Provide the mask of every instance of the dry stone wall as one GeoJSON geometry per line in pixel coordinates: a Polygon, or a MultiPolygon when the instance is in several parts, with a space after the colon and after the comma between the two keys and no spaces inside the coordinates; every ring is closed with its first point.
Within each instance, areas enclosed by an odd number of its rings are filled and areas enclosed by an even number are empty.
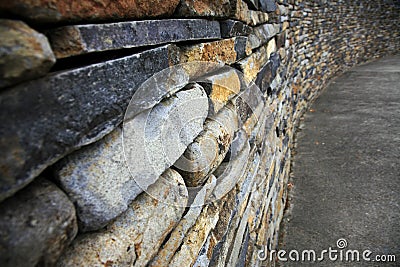
{"type": "Polygon", "coordinates": [[[286,190],[296,125],[305,109],[333,77],[357,64],[400,51],[400,2],[385,0],[332,1],[270,0],[197,0],[118,1],[15,0],[0,2],[0,244],[0,266],[248,266],[275,265],[259,258],[276,247],[280,223],[286,202],[286,190]]]}

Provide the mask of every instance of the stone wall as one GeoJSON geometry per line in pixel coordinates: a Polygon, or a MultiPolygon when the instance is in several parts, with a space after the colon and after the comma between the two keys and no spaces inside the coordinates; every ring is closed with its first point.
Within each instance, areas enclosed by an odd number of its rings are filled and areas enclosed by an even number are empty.
{"type": "Polygon", "coordinates": [[[400,52],[399,1],[379,1],[223,0],[113,1],[15,0],[0,2],[0,149],[0,261],[2,266],[254,266],[274,264],[258,260],[265,247],[270,250],[276,247],[280,222],[286,202],[286,190],[296,125],[309,102],[313,100],[332,78],[353,66],[372,59],[400,52]]]}

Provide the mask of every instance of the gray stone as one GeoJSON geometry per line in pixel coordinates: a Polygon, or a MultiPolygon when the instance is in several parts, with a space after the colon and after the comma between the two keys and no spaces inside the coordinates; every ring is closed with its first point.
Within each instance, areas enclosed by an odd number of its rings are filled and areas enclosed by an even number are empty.
{"type": "Polygon", "coordinates": [[[176,161],[174,165],[181,173],[188,187],[192,187],[201,186],[207,177],[207,175],[213,172],[221,163],[227,153],[234,136],[235,131],[238,129],[238,118],[235,110],[231,106],[226,106],[213,118],[208,118],[204,126],[204,131],[197,137],[193,143],[189,145],[184,154],[176,161]]]}
{"type": "Polygon", "coordinates": [[[0,43],[0,88],[10,86],[20,82],[39,77],[45,75],[55,63],[55,58],[47,39],[44,35],[37,32],[21,21],[0,19],[0,34],[1,38],[0,43]]]}
{"type": "MultiPolygon", "coordinates": [[[[160,266],[167,266],[170,262],[174,255],[181,245],[185,237],[189,231],[193,226],[203,210],[203,206],[207,204],[211,193],[216,185],[216,178],[212,175],[211,175],[205,186],[200,189],[196,195],[190,207],[185,215],[178,224],[169,237],[169,238],[157,254],[157,256],[153,259],[149,265],[153,267],[160,266]]],[[[190,190],[189,195],[190,197],[190,190]]]]}
{"type": "Polygon", "coordinates": [[[151,109],[139,114],[131,120],[124,121],[124,149],[126,160],[132,175],[137,182],[142,188],[146,188],[156,180],[166,169],[174,164],[181,156],[189,145],[203,129],[203,125],[208,113],[208,99],[206,93],[200,85],[196,84],[190,84],[183,90],[151,109]]]}
{"type": "Polygon", "coordinates": [[[96,233],[89,233],[79,236],[66,251],[60,259],[57,266],[145,266],[156,254],[165,238],[175,227],[184,213],[188,198],[187,191],[182,178],[175,170],[168,169],[156,183],[149,187],[147,193],[142,194],[132,202],[127,211],[120,216],[104,230],[96,233]]]}
{"type": "Polygon", "coordinates": [[[261,112],[262,112],[265,105],[265,99],[262,93],[255,83],[250,83],[246,90],[241,91],[237,96],[232,99],[232,102],[238,115],[241,128],[245,130],[249,138],[254,127],[260,119],[261,112]]]}
{"type": "Polygon", "coordinates": [[[228,162],[225,163],[216,170],[215,174],[217,178],[217,183],[216,187],[213,192],[212,199],[218,200],[224,197],[228,192],[232,190],[237,183],[239,178],[243,176],[247,163],[249,156],[250,146],[247,139],[246,133],[242,130],[236,134],[231,147],[231,156],[228,162]]]}
{"type": "Polygon", "coordinates": [[[264,24],[253,28],[253,33],[249,36],[249,40],[251,40],[251,45],[252,49],[258,48],[259,47],[265,44],[273,37],[277,34],[277,32],[273,24],[264,24]]]}
{"type": "Polygon", "coordinates": [[[246,36],[250,34],[252,28],[242,22],[233,20],[226,20],[220,22],[221,36],[223,38],[228,38],[238,36],[246,36]]]}
{"type": "Polygon", "coordinates": [[[58,183],[76,205],[79,222],[79,227],[81,231],[96,230],[103,227],[109,222],[127,209],[130,202],[145,189],[139,187],[130,174],[124,158],[122,142],[122,130],[118,128],[101,140],[91,145],[85,147],[69,155],[56,165],[54,169],[55,176],[58,183]]]}
{"type": "Polygon", "coordinates": [[[75,149],[100,139],[122,122],[124,112],[133,94],[142,83],[156,72],[169,67],[177,59],[174,55],[176,48],[172,45],[168,45],[130,56],[80,68],[53,74],[41,79],[22,84],[4,92],[0,97],[0,148],[2,152],[0,162],[0,201],[9,196],[28,183],[48,166],[75,149]]]}
{"type": "Polygon", "coordinates": [[[259,5],[261,10],[265,12],[274,12],[277,8],[277,4],[276,6],[275,0],[259,0],[259,5]]]}
{"type": "Polygon", "coordinates": [[[78,231],[74,206],[63,192],[56,186],[52,183],[39,177],[30,185],[16,194],[16,195],[0,204],[0,261],[2,266],[53,266],[65,248],[66,248],[75,237],[78,231]]]}
{"type": "Polygon", "coordinates": [[[214,230],[210,234],[214,244],[210,246],[208,255],[211,255],[210,259],[210,266],[227,266],[228,255],[229,255],[233,245],[236,231],[246,207],[251,192],[251,188],[254,182],[255,176],[259,166],[259,155],[255,151],[253,148],[246,163],[245,168],[241,170],[243,174],[238,178],[237,186],[224,197],[220,203],[221,212],[219,218],[220,218],[214,230]]]}
{"type": "Polygon", "coordinates": [[[62,58],[82,54],[111,50],[163,44],[173,42],[198,40],[217,39],[221,38],[219,22],[200,19],[183,20],[171,19],[166,20],[151,20],[128,22],[124,22],[105,24],[95,24],[67,26],[57,28],[48,32],[48,34],[54,52],[57,58],[62,58]]]}
{"type": "Polygon", "coordinates": [[[179,250],[175,254],[168,266],[174,267],[189,266],[193,266],[201,249],[207,240],[209,234],[215,227],[218,221],[220,209],[212,203],[204,207],[199,217],[196,222],[190,230],[185,237],[181,246],[179,250]]]}

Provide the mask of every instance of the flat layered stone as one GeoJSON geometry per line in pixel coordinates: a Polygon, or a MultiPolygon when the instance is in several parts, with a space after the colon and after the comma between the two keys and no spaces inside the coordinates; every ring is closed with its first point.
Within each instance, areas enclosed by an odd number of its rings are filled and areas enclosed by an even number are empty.
{"type": "Polygon", "coordinates": [[[261,10],[265,12],[274,12],[277,8],[277,4],[276,6],[275,0],[259,0],[259,5],[261,10]]]}
{"type": "Polygon", "coordinates": [[[175,162],[174,166],[179,170],[183,177],[187,186],[192,187],[201,186],[204,182],[208,174],[211,174],[221,163],[227,153],[234,136],[235,131],[238,129],[238,118],[235,110],[231,107],[226,106],[213,118],[209,118],[205,123],[203,132],[195,139],[193,143],[189,145],[184,154],[175,162]]]}
{"type": "Polygon", "coordinates": [[[263,12],[259,11],[250,10],[247,4],[242,0],[236,0],[233,5],[235,6],[234,13],[234,18],[238,20],[242,21],[249,25],[254,26],[265,23],[268,21],[268,14],[263,12]]]}
{"type": "Polygon", "coordinates": [[[80,235],[65,252],[58,262],[57,266],[105,266],[109,265],[118,266],[145,266],[156,254],[162,243],[167,236],[175,227],[181,218],[187,205],[188,195],[183,179],[175,170],[168,169],[159,180],[148,189],[148,194],[144,193],[132,202],[127,210],[111,224],[105,229],[96,233],[89,233],[80,235]],[[166,203],[175,203],[173,205],[166,203]],[[151,229],[157,229],[155,232],[151,229]]]}
{"type": "Polygon", "coordinates": [[[198,81],[203,87],[207,93],[209,100],[209,117],[213,116],[219,112],[228,102],[230,100],[240,92],[242,85],[241,77],[237,70],[230,67],[225,67],[211,74],[201,77],[201,80],[198,81]]]}
{"type": "Polygon", "coordinates": [[[204,207],[200,215],[195,224],[186,235],[182,244],[179,251],[177,251],[168,266],[176,267],[187,266],[192,266],[196,261],[199,253],[204,244],[207,240],[209,234],[215,227],[218,221],[219,217],[219,208],[212,203],[204,207]]]}
{"type": "Polygon", "coordinates": [[[164,171],[175,163],[180,158],[187,148],[199,134],[203,129],[203,125],[208,113],[208,98],[203,88],[197,84],[190,84],[182,90],[154,107],[139,114],[132,119],[124,121],[123,141],[125,157],[132,176],[141,187],[145,189],[157,179],[164,171]]]}
{"type": "Polygon", "coordinates": [[[153,267],[160,266],[167,266],[170,262],[181,245],[184,239],[188,234],[189,230],[193,227],[200,215],[203,209],[204,205],[208,204],[209,198],[216,184],[216,179],[212,174],[207,182],[205,186],[200,189],[196,195],[190,207],[185,215],[180,221],[170,235],[168,240],[164,244],[156,256],[149,265],[153,267]]]}
{"type": "Polygon", "coordinates": [[[46,36],[43,35],[32,29],[22,21],[0,19],[0,34],[1,38],[0,43],[0,88],[10,86],[20,82],[36,78],[45,75],[55,63],[55,58],[46,36]]]}
{"type": "Polygon", "coordinates": [[[250,34],[252,30],[252,28],[242,22],[233,20],[226,20],[220,22],[221,37],[223,38],[227,38],[239,36],[246,36],[250,34]]]}
{"type": "Polygon", "coordinates": [[[14,14],[33,22],[42,23],[67,22],[94,21],[137,19],[172,15],[180,0],[163,1],[165,0],[157,0],[149,2],[138,0],[100,0],[96,1],[88,0],[84,0],[77,2],[73,2],[66,0],[17,0],[8,2],[2,1],[0,4],[0,11],[7,13],[14,14]]]}
{"type": "Polygon", "coordinates": [[[172,45],[168,45],[130,56],[84,67],[56,73],[40,79],[19,85],[0,94],[0,122],[2,126],[0,130],[0,146],[2,153],[0,157],[0,201],[9,196],[27,184],[48,166],[52,164],[65,155],[82,146],[98,140],[110,132],[122,122],[124,112],[133,94],[144,81],[155,73],[169,67],[177,61],[176,48],[172,45]]]}
{"type": "Polygon", "coordinates": [[[214,230],[210,234],[211,243],[207,254],[210,262],[210,266],[227,266],[227,262],[229,259],[228,255],[232,249],[236,231],[238,227],[251,192],[259,162],[259,156],[253,148],[246,163],[245,168],[240,170],[242,174],[237,180],[237,186],[224,197],[220,203],[220,207],[221,211],[218,222],[214,230]]]}
{"type": "Polygon", "coordinates": [[[183,63],[197,61],[220,62],[230,65],[252,53],[251,48],[248,42],[246,37],[239,36],[228,39],[206,43],[199,44],[190,46],[186,46],[181,48],[180,58],[180,62],[183,63]]]}
{"type": "Polygon", "coordinates": [[[77,223],[74,206],[65,194],[56,185],[42,178],[38,178],[30,185],[2,203],[0,205],[0,261],[2,266],[53,266],[63,251],[72,241],[75,237],[78,231],[77,223]]]}
{"type": "Polygon", "coordinates": [[[244,174],[249,156],[250,146],[245,132],[242,130],[235,134],[235,138],[232,143],[231,156],[228,162],[224,162],[215,172],[217,179],[217,184],[213,192],[212,199],[218,200],[222,198],[230,191],[234,188],[238,181],[244,174]]]}
{"type": "Polygon", "coordinates": [[[242,60],[241,60],[237,63],[239,68],[243,73],[245,79],[247,83],[254,81],[257,76],[258,73],[261,69],[267,62],[272,52],[276,51],[276,46],[275,41],[273,38],[268,44],[261,47],[256,51],[253,53],[248,57],[242,60]]]}
{"type": "Polygon", "coordinates": [[[81,231],[90,231],[100,229],[127,209],[130,202],[157,180],[159,176],[181,156],[186,148],[203,129],[203,124],[208,112],[208,106],[206,94],[200,86],[177,93],[169,99],[163,101],[152,109],[140,114],[131,120],[124,122],[124,139],[122,139],[122,130],[118,128],[101,140],[91,145],[85,147],[69,155],[56,165],[54,169],[56,180],[76,205],[81,231]],[[159,127],[165,130],[164,134],[151,131],[152,135],[148,136],[142,131],[147,127],[159,127]],[[158,155],[157,165],[152,164],[152,159],[147,158],[154,149],[158,155]],[[189,113],[185,108],[189,103],[191,109],[189,113]],[[168,138],[168,148],[162,147],[168,138]]]}
{"type": "Polygon", "coordinates": [[[138,196],[146,188],[141,188],[132,177],[127,166],[124,158],[122,140],[122,130],[118,128],[101,140],[91,145],[85,147],[69,155],[56,165],[54,169],[55,177],[58,183],[76,205],[79,222],[79,227],[81,231],[95,230],[100,229],[127,209],[130,202],[138,196]]]}
{"type": "Polygon", "coordinates": [[[95,24],[66,26],[54,29],[46,33],[49,37],[54,53],[58,59],[82,54],[127,48],[131,48],[169,43],[173,42],[214,39],[221,39],[221,33],[218,21],[213,21],[198,19],[190,19],[192,20],[183,19],[179,20],[175,19],[168,19],[164,20],[151,20],[102,24],[95,24]]]}
{"type": "Polygon", "coordinates": [[[267,43],[270,39],[274,37],[277,33],[275,25],[271,24],[264,24],[253,28],[253,33],[249,36],[249,40],[251,40],[251,45],[252,49],[258,48],[259,47],[267,43]]]}

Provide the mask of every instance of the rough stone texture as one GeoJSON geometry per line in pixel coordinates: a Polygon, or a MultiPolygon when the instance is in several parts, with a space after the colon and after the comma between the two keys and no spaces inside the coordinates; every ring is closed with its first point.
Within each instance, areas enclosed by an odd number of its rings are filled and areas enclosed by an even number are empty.
{"type": "MultiPolygon", "coordinates": [[[[145,244],[145,254],[139,242],[117,243],[133,232],[129,230],[116,239],[112,236],[105,241],[100,240],[93,249],[88,245],[77,257],[84,260],[88,257],[88,265],[129,266],[132,259],[142,256],[137,265],[147,266],[153,258],[155,266],[160,265],[163,257],[174,264],[197,266],[257,266],[274,265],[267,262],[260,262],[257,257],[262,248],[267,254],[277,247],[279,230],[284,207],[288,204],[286,200],[293,141],[293,135],[302,113],[307,106],[333,77],[352,66],[370,59],[399,51],[400,38],[398,8],[387,0],[354,2],[334,0],[330,1],[262,1],[265,5],[272,4],[271,12],[262,12],[259,0],[200,1],[183,1],[196,8],[193,14],[179,17],[204,18],[210,20],[234,20],[250,26],[263,26],[255,29],[252,35],[206,43],[200,40],[180,44],[184,56],[175,58],[191,64],[180,69],[179,73],[166,72],[164,76],[154,78],[143,87],[139,97],[135,99],[126,117],[128,121],[151,108],[189,84],[197,82],[193,77],[220,75],[219,69],[226,63],[245,71],[246,81],[241,80],[239,96],[231,98],[226,105],[234,105],[239,121],[239,128],[222,163],[204,180],[216,177],[214,190],[210,195],[211,200],[224,196],[222,200],[208,207],[199,218],[200,210],[191,206],[192,200],[201,199],[204,192],[197,188],[189,192],[187,208],[177,216],[170,228],[160,227],[156,224],[154,228],[169,229],[160,233],[150,227],[156,223],[168,223],[165,217],[168,211],[158,211],[153,223],[145,224],[149,227],[142,231],[147,236],[157,235],[154,247],[145,244]],[[210,60],[219,63],[209,67],[193,62],[197,59],[210,60]],[[221,3],[230,4],[229,13],[221,3]],[[183,217],[189,222],[176,223],[183,217]],[[261,87],[259,92],[251,80],[261,87]],[[273,25],[264,30],[265,23],[273,25]],[[123,256],[108,257],[111,253],[123,256]],[[115,249],[115,244],[122,244],[119,249],[115,249]],[[159,251],[165,244],[165,250],[159,251]]],[[[167,60],[160,54],[130,62],[117,68],[104,70],[111,82],[106,79],[93,79],[93,71],[88,71],[76,86],[79,90],[71,89],[71,75],[57,81],[64,91],[72,91],[71,109],[77,109],[77,114],[89,114],[88,118],[80,115],[89,127],[82,127],[82,123],[76,123],[76,129],[91,133],[92,128],[123,113],[124,108],[110,97],[110,90],[123,95],[126,90],[132,93],[138,85],[130,83],[132,77],[149,75],[160,60],[168,65],[174,63],[174,49],[167,49],[167,60]],[[92,106],[96,109],[99,102],[112,116],[92,116],[92,106]],[[91,94],[92,102],[87,101],[86,93],[91,94]],[[104,101],[97,100],[104,95],[104,101]],[[102,87],[95,92],[94,87],[102,87]],[[82,110],[85,105],[91,106],[82,110]]],[[[68,115],[74,113],[63,106],[58,110],[53,108],[36,112],[35,106],[25,113],[29,103],[25,102],[17,109],[1,109],[8,117],[22,112],[24,116],[40,125],[44,121],[51,121],[54,116],[66,115],[65,124],[70,125],[68,115]]],[[[65,73],[64,69],[88,64],[133,53],[130,49],[86,55],[60,60],[55,68],[65,73]]],[[[53,102],[48,103],[41,92],[48,82],[44,79],[40,84],[36,82],[31,94],[27,95],[31,102],[42,101],[52,108],[53,102]]],[[[20,140],[24,144],[37,144],[31,151],[38,151],[32,158],[47,156],[41,146],[47,147],[46,139],[36,143],[36,131],[31,139],[20,140]]],[[[14,126],[14,121],[11,117],[1,128],[2,133],[10,126],[12,132],[18,132],[14,126]]],[[[48,126],[46,138],[53,142],[55,134],[52,128],[48,126]]],[[[116,125],[113,120],[110,128],[95,137],[93,141],[111,131],[116,125]]],[[[19,156],[15,151],[5,150],[8,157],[19,156]]],[[[47,93],[60,96],[54,85],[47,93]]],[[[163,126],[158,122],[150,129],[156,132],[163,126]]],[[[158,153],[148,154],[163,157],[153,162],[165,162],[165,158],[158,153]]],[[[236,75],[228,75],[232,83],[237,84],[236,75]]],[[[54,26],[33,24],[44,30],[54,26]]],[[[72,252],[62,259],[74,258],[76,253],[72,252]]],[[[8,107],[21,101],[6,101],[8,107]]],[[[78,261],[69,265],[87,265],[78,261]]],[[[53,97],[54,103],[65,99],[53,97]]],[[[64,22],[53,27],[70,25],[64,22]]],[[[160,205],[159,201],[153,200],[152,205],[160,205]]],[[[205,88],[211,97],[213,90],[205,88]]],[[[229,99],[231,94],[224,95],[223,99],[229,99]]],[[[84,239],[86,235],[82,234],[77,240],[84,239]]],[[[13,87],[3,92],[9,94],[13,87]]],[[[32,123],[27,125],[26,129],[32,128],[32,123]]],[[[93,234],[104,234],[104,230],[93,234]]],[[[145,51],[151,47],[141,47],[145,51]]],[[[163,197],[169,197],[165,191],[163,197]]]]}
{"type": "Polygon", "coordinates": [[[184,178],[186,185],[192,187],[201,186],[204,182],[208,174],[212,173],[220,164],[225,157],[226,154],[233,139],[235,131],[238,129],[238,118],[235,110],[231,106],[226,106],[213,118],[209,118],[205,123],[203,132],[190,144],[185,152],[174,165],[180,172],[184,178]]]}
{"type": "Polygon", "coordinates": [[[202,211],[194,226],[190,230],[185,237],[179,251],[177,251],[168,266],[178,267],[183,266],[192,266],[195,262],[200,251],[202,247],[206,241],[209,234],[211,230],[215,228],[219,218],[219,211],[218,207],[213,204],[208,204],[210,205],[205,206],[202,211]]]}
{"type": "Polygon", "coordinates": [[[251,40],[251,45],[252,49],[258,48],[259,47],[265,44],[279,32],[279,24],[277,28],[276,25],[270,24],[264,24],[257,27],[253,28],[253,32],[249,37],[250,42],[251,40]]]}
{"type": "Polygon", "coordinates": [[[252,26],[268,22],[268,14],[263,12],[259,11],[250,10],[246,2],[242,0],[220,0],[216,1],[210,0],[202,0],[198,1],[188,0],[181,0],[181,4],[177,10],[176,15],[182,17],[203,17],[226,18],[232,18],[246,23],[252,26]]]}
{"type": "MultiPolygon", "coordinates": [[[[188,234],[189,230],[192,231],[192,227],[194,226],[202,211],[204,205],[208,205],[210,200],[210,195],[215,187],[216,183],[216,179],[212,174],[204,187],[200,189],[196,195],[189,209],[185,215],[173,231],[166,242],[162,247],[155,258],[151,262],[149,266],[167,266],[176,252],[180,247],[184,239],[188,234]]],[[[187,263],[183,264],[186,265],[187,263]]]]}
{"type": "Polygon", "coordinates": [[[131,120],[124,121],[124,149],[126,160],[132,175],[143,188],[153,183],[164,170],[171,166],[178,160],[189,145],[203,129],[203,125],[208,113],[208,102],[206,93],[200,85],[196,84],[191,84],[183,90],[151,109],[140,114],[131,120]]]}
{"type": "Polygon", "coordinates": [[[73,2],[66,0],[18,0],[10,2],[2,1],[0,4],[0,11],[20,16],[28,20],[39,23],[69,22],[88,21],[122,20],[125,19],[136,19],[171,15],[179,3],[179,0],[163,1],[165,0],[156,0],[151,2],[139,0],[98,0],[100,1],[85,0],[78,2],[73,2]]]}
{"type": "Polygon", "coordinates": [[[140,84],[156,72],[168,67],[174,62],[176,50],[174,46],[168,45],[138,54],[89,66],[53,74],[41,79],[20,85],[0,94],[0,146],[2,153],[0,157],[0,200],[6,198],[28,183],[48,166],[66,154],[86,144],[96,141],[111,131],[122,122],[123,114],[133,94],[140,84]]]}
{"type": "Polygon", "coordinates": [[[233,20],[226,20],[220,22],[221,37],[224,38],[228,38],[238,36],[246,36],[250,34],[252,28],[242,22],[233,20]]]}
{"type": "Polygon", "coordinates": [[[274,0],[259,0],[259,5],[261,10],[265,12],[274,12],[277,8],[277,6],[274,0]]]}
{"type": "Polygon", "coordinates": [[[103,139],[76,152],[68,156],[56,165],[55,176],[57,181],[77,207],[77,213],[80,225],[80,230],[85,231],[98,229],[105,226],[108,222],[116,217],[127,209],[130,202],[143,191],[131,176],[125,162],[122,145],[122,130],[119,127],[103,139]]]}
{"type": "Polygon", "coordinates": [[[242,0],[236,0],[235,3],[235,12],[234,17],[239,20],[244,22],[249,25],[253,26],[265,23],[268,21],[268,14],[263,12],[250,10],[247,4],[242,0]]]}
{"type": "Polygon", "coordinates": [[[187,147],[202,130],[202,126],[208,112],[208,104],[206,95],[202,88],[198,86],[175,94],[171,99],[167,99],[147,112],[143,112],[131,120],[124,123],[124,137],[122,145],[122,132],[119,128],[102,140],[73,154],[66,157],[62,162],[57,164],[56,176],[58,181],[76,205],[81,231],[96,230],[103,227],[110,221],[127,209],[129,203],[140,193],[155,182],[157,178],[181,156],[187,147]],[[162,125],[160,131],[155,131],[151,128],[159,127],[162,125]],[[185,108],[188,104],[191,109],[189,113],[185,108]]]}
{"type": "Polygon", "coordinates": [[[209,100],[209,117],[211,117],[218,113],[232,98],[240,92],[242,85],[241,77],[239,73],[234,69],[229,67],[230,68],[222,68],[216,72],[205,76],[201,77],[201,81],[198,81],[203,87],[207,93],[209,100]]]}
{"type": "Polygon", "coordinates": [[[185,62],[200,61],[221,62],[227,64],[232,64],[250,54],[251,54],[251,49],[246,37],[233,37],[233,38],[196,45],[183,47],[180,54],[180,59],[183,64],[185,62]]]}
{"type": "Polygon", "coordinates": [[[149,187],[148,192],[150,195],[143,193],[129,206],[128,210],[119,217],[104,230],[96,233],[90,233],[79,236],[66,251],[60,259],[56,266],[145,266],[156,254],[166,236],[173,230],[181,218],[187,204],[188,195],[183,179],[176,171],[168,169],[156,183],[149,187]],[[175,205],[165,204],[167,203],[174,203],[175,205]]]}
{"type": "Polygon", "coordinates": [[[273,38],[268,44],[263,46],[255,52],[253,53],[248,57],[244,59],[239,61],[238,64],[239,69],[244,73],[244,76],[247,83],[254,81],[258,73],[267,62],[274,48],[276,49],[276,44],[274,47],[275,42],[273,38]]]}
{"type": "Polygon", "coordinates": [[[188,20],[183,20],[170,19],[166,20],[153,20],[104,24],[96,24],[67,26],[54,29],[46,33],[49,37],[54,53],[57,58],[63,58],[71,56],[93,52],[98,52],[118,49],[140,47],[144,46],[164,44],[170,42],[176,42],[197,40],[218,39],[221,37],[220,27],[218,22],[198,19],[188,20]]]}
{"type": "Polygon", "coordinates": [[[202,0],[198,1],[188,0],[181,0],[178,8],[176,11],[176,15],[186,17],[209,17],[222,18],[229,17],[232,11],[231,4],[232,0],[202,0]]]}
{"type": "Polygon", "coordinates": [[[42,76],[48,72],[55,62],[55,58],[47,39],[44,35],[37,32],[21,21],[0,19],[0,33],[1,37],[0,44],[0,88],[6,87],[24,81],[42,76]]]}
{"type": "Polygon", "coordinates": [[[66,248],[75,237],[78,231],[74,206],[63,192],[52,183],[39,177],[35,182],[9,199],[0,204],[0,261],[2,266],[50,266],[54,265],[64,249],[66,248]]]}

